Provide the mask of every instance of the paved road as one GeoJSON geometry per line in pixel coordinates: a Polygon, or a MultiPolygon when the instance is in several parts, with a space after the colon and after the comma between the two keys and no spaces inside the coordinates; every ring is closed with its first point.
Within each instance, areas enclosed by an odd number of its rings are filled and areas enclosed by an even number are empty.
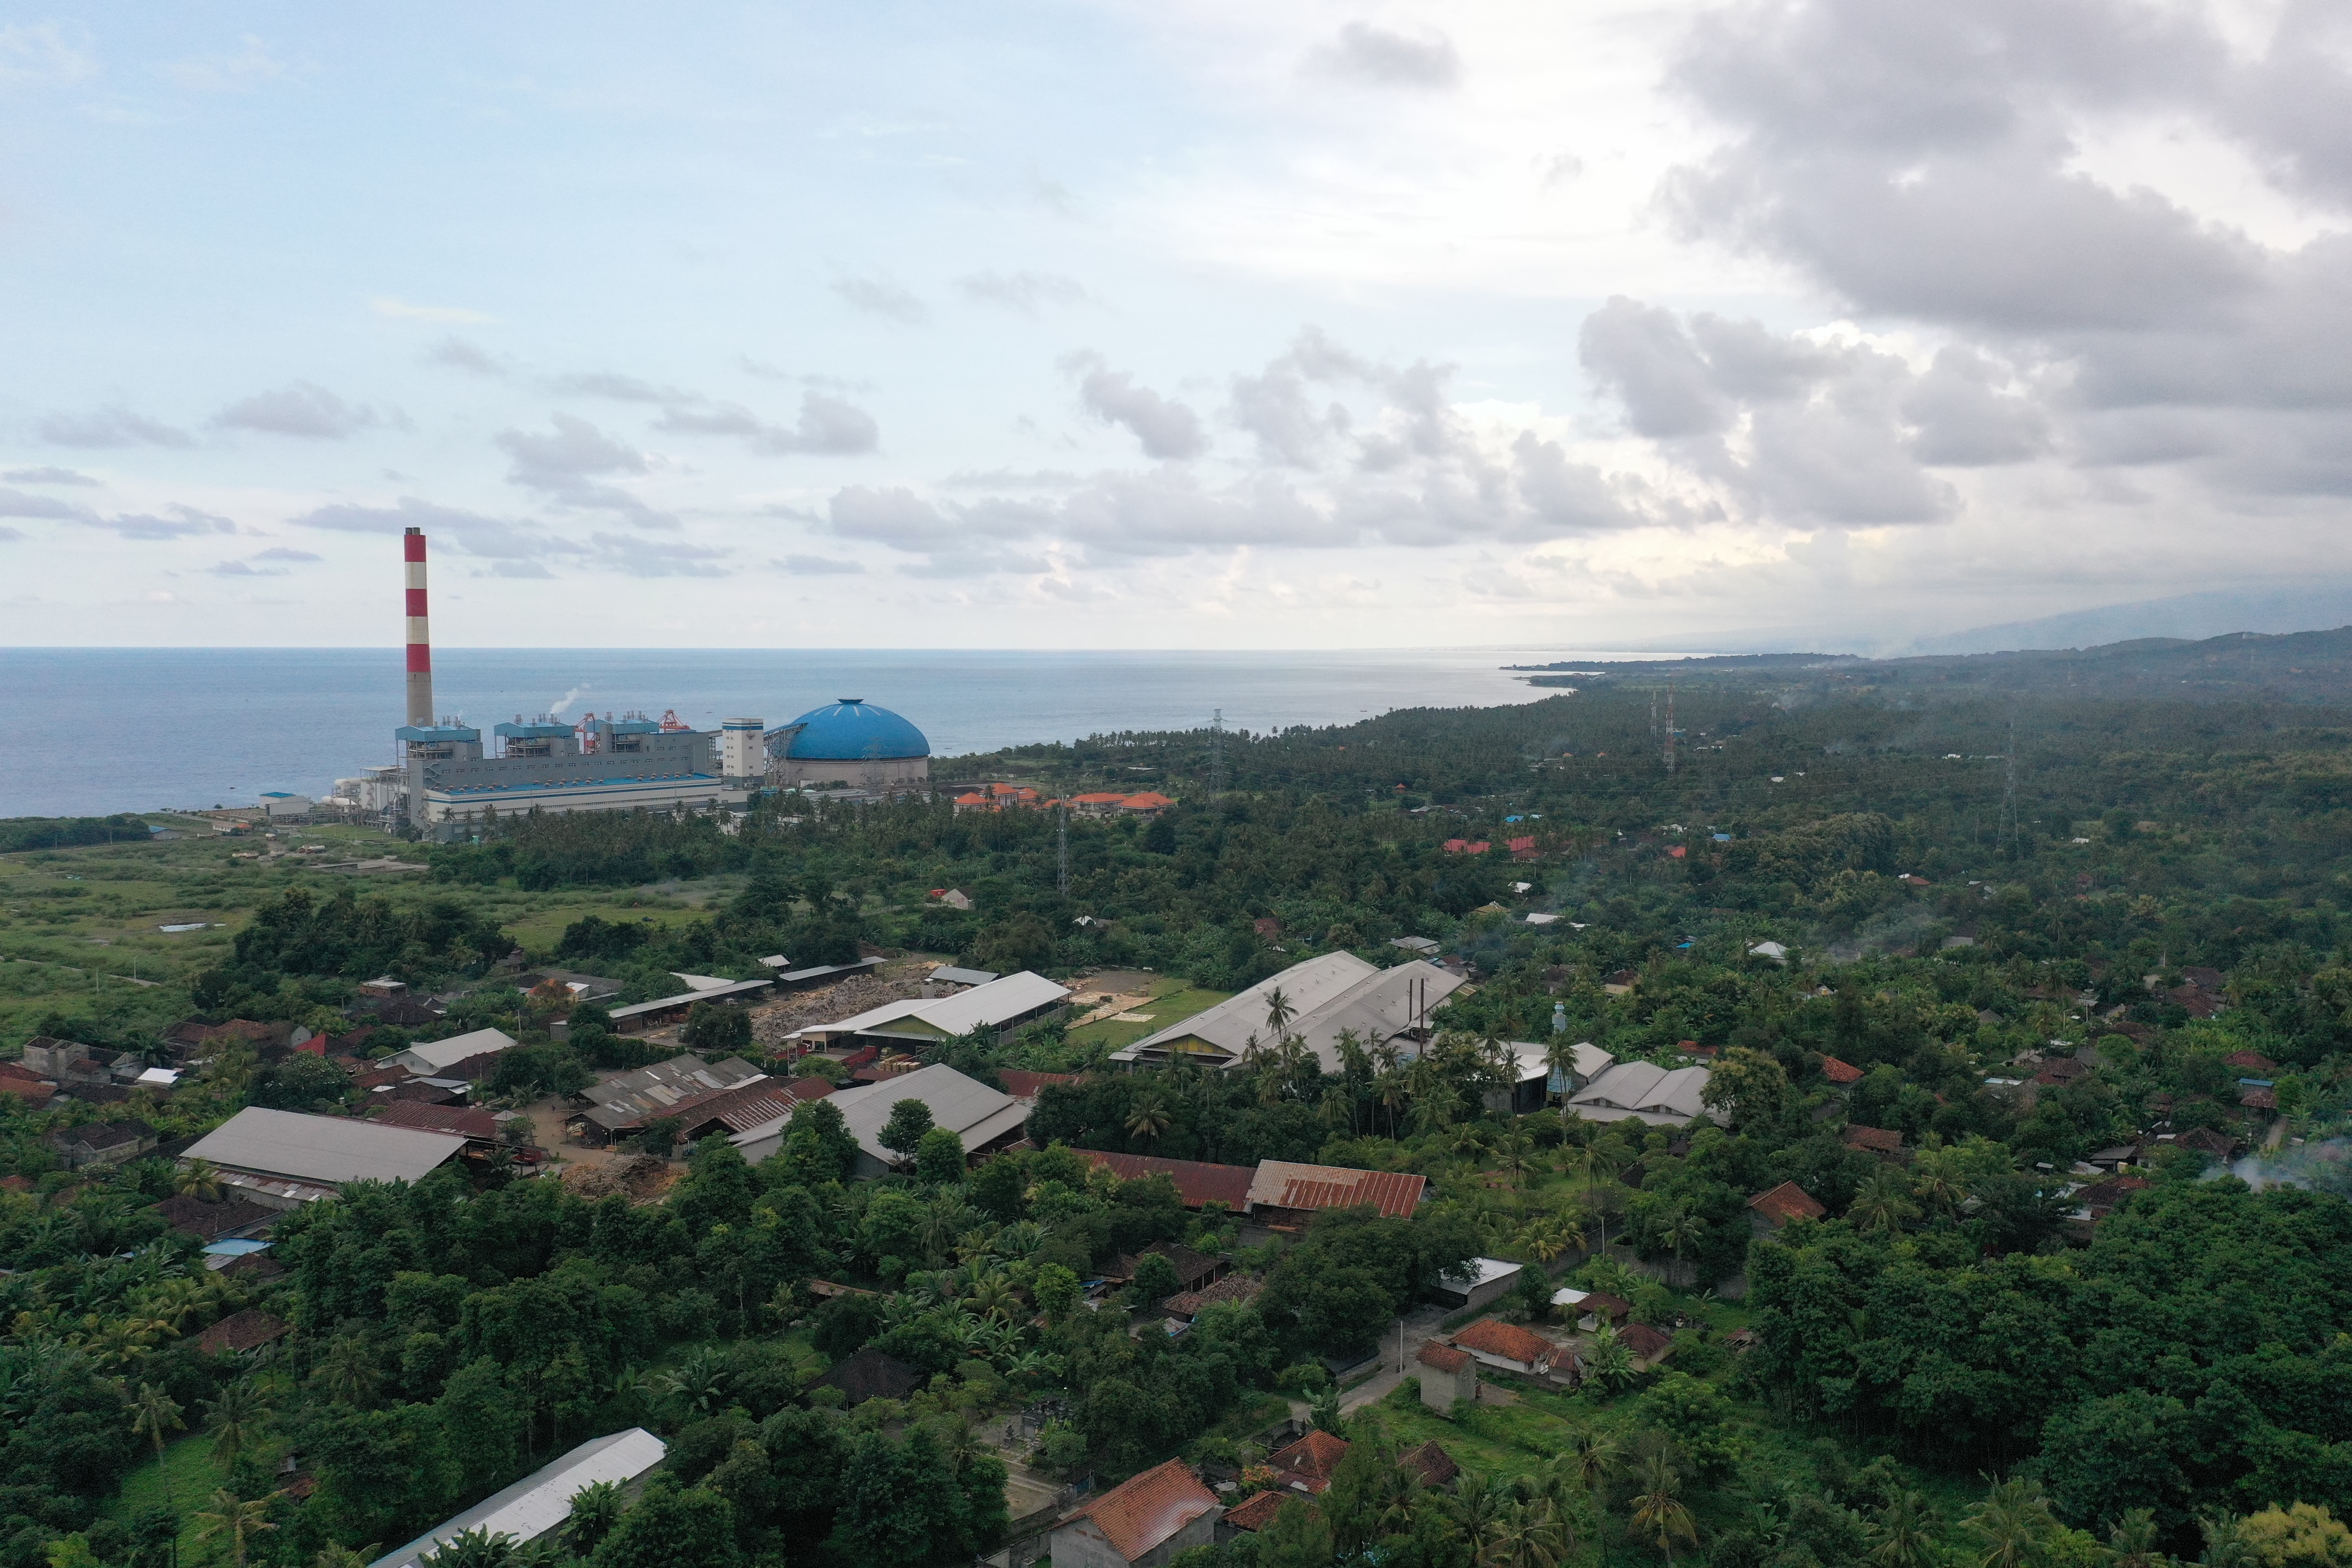
{"type": "Polygon", "coordinates": [[[1447,1312],[1444,1308],[1432,1305],[1419,1308],[1404,1319],[1401,1370],[1397,1332],[1392,1326],[1382,1345],[1383,1363],[1381,1370],[1372,1377],[1342,1395],[1340,1404],[1343,1414],[1366,1405],[1393,1391],[1405,1377],[1417,1374],[1416,1356],[1422,1345],[1435,1333],[1447,1312]]]}

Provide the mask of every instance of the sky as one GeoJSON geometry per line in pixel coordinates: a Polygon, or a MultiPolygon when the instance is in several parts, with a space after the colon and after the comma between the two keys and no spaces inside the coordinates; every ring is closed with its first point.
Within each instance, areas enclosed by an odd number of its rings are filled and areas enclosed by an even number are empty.
{"type": "Polygon", "coordinates": [[[399,532],[428,532],[437,641],[483,647],[1210,648],[1868,645],[2167,595],[2341,581],[2352,467],[2352,6],[2296,0],[1789,0],[1717,5],[1095,3],[975,5],[197,5],[0,11],[0,641],[21,646],[368,646],[399,641],[399,532]]]}

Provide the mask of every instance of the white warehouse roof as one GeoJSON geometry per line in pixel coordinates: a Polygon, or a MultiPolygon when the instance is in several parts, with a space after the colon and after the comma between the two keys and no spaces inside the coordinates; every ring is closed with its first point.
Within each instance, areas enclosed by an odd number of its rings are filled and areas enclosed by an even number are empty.
{"type": "MultiPolygon", "coordinates": [[[[900,1100],[918,1099],[930,1109],[933,1125],[958,1132],[968,1150],[976,1149],[1024,1122],[1031,1104],[996,1090],[943,1064],[937,1064],[840,1090],[817,1101],[836,1108],[866,1156],[887,1167],[906,1157],[879,1144],[877,1134],[890,1119],[892,1107],[900,1100]]],[[[790,1115],[756,1126],[730,1139],[753,1163],[775,1151],[790,1115]]]]}
{"type": "Polygon", "coordinates": [[[808,1027],[799,1034],[834,1037],[868,1034],[922,1041],[959,1037],[982,1026],[996,1027],[1066,998],[1069,990],[1034,972],[1022,971],[945,997],[905,999],[889,1003],[839,1021],[808,1027]]]}
{"type": "Polygon", "coordinates": [[[568,1521],[575,1496],[588,1486],[604,1481],[629,1482],[655,1468],[667,1454],[664,1441],[640,1426],[585,1442],[555,1460],[371,1564],[369,1568],[405,1568],[469,1529],[511,1536],[518,1546],[544,1537],[568,1521]]]}
{"type": "Polygon", "coordinates": [[[334,1185],[359,1180],[418,1181],[464,1149],[465,1137],[355,1120],[248,1107],[184,1151],[183,1161],[203,1160],[222,1167],[334,1185]]]}
{"type": "Polygon", "coordinates": [[[1567,1101],[1567,1108],[1588,1121],[1605,1121],[1633,1118],[1654,1125],[1681,1126],[1703,1111],[1702,1095],[1711,1077],[1710,1069],[1696,1066],[1670,1070],[1644,1061],[1628,1061],[1611,1068],[1567,1101]]]}
{"type": "Polygon", "coordinates": [[[1420,959],[1384,970],[1346,952],[1336,952],[1297,963],[1223,1002],[1147,1037],[1111,1055],[1111,1061],[1158,1063],[1182,1057],[1222,1068],[1239,1062],[1253,1037],[1265,1048],[1277,1043],[1267,1021],[1268,999],[1277,987],[1293,1011],[1286,1031],[1302,1038],[1328,1073],[1339,1070],[1339,1035],[1350,1029],[1368,1050],[1409,1030],[1422,1007],[1433,1011],[1465,983],[1463,977],[1420,959]]]}
{"type": "Polygon", "coordinates": [[[517,1040],[497,1028],[484,1028],[437,1041],[408,1047],[391,1059],[417,1072],[434,1073],[473,1057],[502,1051],[516,1046],[517,1040]]]}

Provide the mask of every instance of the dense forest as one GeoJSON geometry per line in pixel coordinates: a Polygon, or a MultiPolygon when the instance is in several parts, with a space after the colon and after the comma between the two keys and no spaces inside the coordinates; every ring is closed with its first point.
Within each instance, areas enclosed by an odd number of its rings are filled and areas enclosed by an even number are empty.
{"type": "MultiPolygon", "coordinates": [[[[630,1000],[674,992],[676,977],[911,952],[1064,976],[1129,968],[1221,994],[1337,949],[1388,964],[1418,935],[1469,978],[1411,1057],[1349,1042],[1334,1071],[1281,1040],[1237,1070],[1095,1071],[1108,1047],[1058,1020],[929,1052],[981,1079],[1045,1068],[1024,1149],[972,1165],[953,1132],[908,1125],[899,1172],[861,1181],[838,1110],[814,1099],[757,1166],[724,1140],[642,1151],[675,1176],[657,1194],[585,1191],[503,1159],[311,1204],[271,1231],[271,1269],[212,1269],[167,1203],[219,1194],[167,1151],[247,1104],[352,1114],[366,1092],[324,1059],[227,1048],[132,1107],[164,1149],[117,1165],[66,1170],[59,1150],[98,1110],[0,1095],[0,1566],[353,1568],[590,1436],[644,1424],[671,1448],[641,1493],[595,1497],[541,1542],[459,1542],[444,1568],[965,1562],[1005,1541],[1007,1468],[1101,1489],[1177,1455],[1248,1494],[1276,1483],[1258,1435],[1293,1408],[1352,1444],[1328,1490],[1180,1560],[1186,1568],[1689,1561],[1729,1568],[2139,1568],[2352,1564],[2352,708],[2247,690],[2116,697],[1729,663],[1603,677],[1516,708],[1402,712],[1339,729],[1114,735],[940,764],[1060,793],[1150,786],[1179,801],[1153,820],[1069,819],[1046,810],[957,814],[945,801],[772,797],[740,818],[532,816],[428,852],[425,885],[373,892],[289,872],[170,997],[194,1019],[352,1027],[362,981],[387,973],[453,999],[432,1025],[377,1030],[363,1055],[495,1022],[525,1042],[475,1093],[507,1114],[641,1059],[594,1009],[513,987],[508,955],[612,977],[630,1000]],[[1604,1325],[1573,1391],[1496,1375],[1516,1403],[1429,1413],[1413,1384],[1344,1409],[1338,1384],[1448,1273],[1480,1255],[1527,1266],[1500,1315],[1548,1325],[1555,1285],[1608,1292],[1674,1348],[1637,1363],[1604,1325]],[[1423,1175],[1432,1196],[1408,1219],[1343,1209],[1281,1236],[1090,1163],[1086,1150],[1247,1165],[1268,1158],[1423,1175]],[[1502,1041],[1710,1067],[1704,1112],[1682,1128],[1513,1109],[1502,1041]],[[1170,1335],[1154,1326],[1171,1289],[1154,1243],[1221,1258],[1257,1287],[1170,1335]],[[866,1350],[914,1371],[911,1389],[852,1404],[824,1373],[866,1350]],[[205,1351],[204,1331],[248,1310],[289,1326],[264,1352],[205,1351]],[[514,900],[593,894],[607,901],[521,935],[514,900]],[[1431,1488],[1396,1459],[1433,1434],[1465,1473],[1431,1488]],[[1819,1212],[1765,1227],[1750,1200],[1788,1183],[1819,1212]]],[[[135,1020],[61,1005],[37,1032],[168,1055],[135,1020]]],[[[714,1026],[704,1045],[797,1065],[714,1026]]]]}

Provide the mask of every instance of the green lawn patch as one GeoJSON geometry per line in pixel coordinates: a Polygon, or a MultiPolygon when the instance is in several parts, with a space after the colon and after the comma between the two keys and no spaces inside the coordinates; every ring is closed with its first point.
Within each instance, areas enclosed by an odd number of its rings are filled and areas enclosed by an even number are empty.
{"type": "Polygon", "coordinates": [[[1164,981],[1155,985],[1155,994],[1149,1002],[1133,1010],[1150,1015],[1148,1022],[1122,1023],[1106,1019],[1068,1031],[1066,1037],[1073,1044],[1118,1049],[1229,998],[1231,994],[1189,986],[1179,981],[1164,981]]]}
{"type": "Polygon", "coordinates": [[[181,1523],[178,1543],[183,1562],[201,1561],[202,1552],[195,1540],[194,1512],[226,1480],[209,1457],[214,1439],[203,1434],[183,1437],[166,1447],[161,1463],[152,1457],[127,1477],[120,1491],[101,1509],[104,1517],[127,1524],[150,1510],[169,1506],[176,1509],[181,1523]]]}

